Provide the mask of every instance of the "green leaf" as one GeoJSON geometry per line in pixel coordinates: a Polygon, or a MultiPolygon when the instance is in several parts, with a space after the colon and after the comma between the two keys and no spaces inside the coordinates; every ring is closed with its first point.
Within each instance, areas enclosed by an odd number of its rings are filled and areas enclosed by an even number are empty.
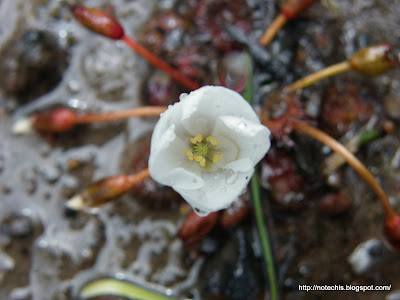
{"type": "Polygon", "coordinates": [[[99,296],[110,295],[125,297],[132,300],[177,300],[177,298],[169,297],[147,289],[143,288],[132,283],[127,281],[119,280],[111,278],[104,278],[89,282],[80,290],[79,297],[82,299],[88,299],[99,296]]]}

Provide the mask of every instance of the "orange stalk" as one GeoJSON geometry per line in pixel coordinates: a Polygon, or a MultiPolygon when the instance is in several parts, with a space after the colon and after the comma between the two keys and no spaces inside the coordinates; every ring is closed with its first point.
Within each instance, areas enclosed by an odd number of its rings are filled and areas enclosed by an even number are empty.
{"type": "Polygon", "coordinates": [[[305,123],[300,121],[293,121],[292,124],[294,129],[298,131],[308,135],[314,138],[324,144],[328,146],[333,150],[343,156],[347,163],[352,166],[355,170],[370,186],[374,191],[380,200],[383,206],[385,212],[388,219],[392,219],[396,217],[396,214],[390,204],[387,195],[371,173],[369,171],[354,155],[347,150],[344,146],[328,135],[320,130],[305,123]]]}
{"type": "Polygon", "coordinates": [[[272,40],[276,35],[281,28],[285,25],[288,19],[282,14],[279,14],[275,19],[272,24],[268,27],[259,41],[259,44],[263,46],[267,46],[272,40]]]}
{"type": "Polygon", "coordinates": [[[294,19],[311,5],[312,5],[315,0],[286,0],[283,4],[281,8],[280,14],[267,29],[260,40],[259,43],[264,46],[268,45],[275,36],[280,29],[285,25],[288,20],[294,19]]]}
{"type": "Polygon", "coordinates": [[[85,114],[76,116],[76,123],[82,123],[80,124],[86,123],[101,122],[117,120],[126,119],[132,117],[150,117],[154,116],[158,117],[162,113],[167,110],[167,106],[145,106],[136,108],[119,111],[99,114],[85,114]]]}
{"type": "Polygon", "coordinates": [[[348,61],[344,61],[325,68],[300,79],[286,87],[287,92],[291,93],[299,89],[301,89],[311,85],[318,81],[331,76],[347,71],[351,70],[351,67],[348,61]]]}
{"type": "Polygon", "coordinates": [[[400,57],[396,57],[396,49],[391,44],[385,43],[374,45],[362,49],[358,51],[348,60],[332,65],[298,80],[287,87],[286,90],[290,93],[296,90],[304,88],[320,80],[346,71],[353,70],[363,74],[372,76],[381,74],[397,67],[400,62],[400,57]]]}

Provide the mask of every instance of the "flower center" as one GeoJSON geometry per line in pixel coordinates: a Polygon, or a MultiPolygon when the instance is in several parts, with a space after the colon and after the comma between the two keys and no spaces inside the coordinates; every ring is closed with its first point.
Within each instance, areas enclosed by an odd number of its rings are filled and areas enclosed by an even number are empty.
{"type": "Polygon", "coordinates": [[[204,141],[201,133],[197,133],[195,137],[190,137],[190,141],[191,145],[190,149],[188,148],[185,149],[185,153],[188,159],[192,161],[193,160],[199,163],[200,166],[204,168],[206,165],[215,164],[221,159],[223,158],[223,154],[215,150],[219,145],[219,141],[213,137],[209,135],[204,141]]]}

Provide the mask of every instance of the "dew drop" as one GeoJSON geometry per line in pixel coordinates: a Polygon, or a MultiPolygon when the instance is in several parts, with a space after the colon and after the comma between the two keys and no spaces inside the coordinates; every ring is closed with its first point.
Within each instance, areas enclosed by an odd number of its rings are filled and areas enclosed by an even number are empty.
{"type": "Polygon", "coordinates": [[[216,173],[214,173],[213,176],[214,180],[215,180],[219,179],[219,175],[216,173]]]}
{"type": "Polygon", "coordinates": [[[38,247],[42,249],[46,249],[48,246],[48,242],[46,240],[42,239],[38,241],[38,247]]]}
{"type": "Polygon", "coordinates": [[[239,129],[244,130],[247,128],[247,123],[243,122],[242,121],[239,125],[239,129]]]}
{"type": "Polygon", "coordinates": [[[208,215],[209,213],[210,212],[206,212],[199,209],[195,207],[193,209],[196,214],[201,217],[204,217],[208,215]]]}
{"type": "MultiPolygon", "coordinates": [[[[68,82],[67,85],[68,90],[72,93],[77,93],[79,92],[81,87],[80,86],[79,82],[75,80],[72,80],[68,82]]],[[[77,104],[79,104],[79,100],[77,100],[77,104]]]]}
{"type": "Polygon", "coordinates": [[[179,97],[180,100],[182,100],[188,96],[188,94],[186,93],[182,93],[179,97]]]}
{"type": "Polygon", "coordinates": [[[233,172],[228,173],[226,177],[226,183],[230,185],[235,183],[237,179],[238,175],[237,173],[232,171],[233,172]]]}
{"type": "Polygon", "coordinates": [[[219,190],[222,192],[226,192],[226,187],[223,187],[219,190]]]}

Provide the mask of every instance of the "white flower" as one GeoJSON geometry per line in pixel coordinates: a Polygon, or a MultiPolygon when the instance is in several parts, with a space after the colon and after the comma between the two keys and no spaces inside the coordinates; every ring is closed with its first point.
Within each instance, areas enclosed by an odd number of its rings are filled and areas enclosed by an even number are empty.
{"type": "Polygon", "coordinates": [[[210,86],[205,86],[188,94],[182,94],[179,102],[169,107],[167,111],[161,115],[152,135],[149,168],[151,178],[164,185],[170,186],[175,190],[201,215],[229,207],[232,202],[236,200],[244,190],[253,174],[255,165],[264,157],[270,146],[270,131],[262,125],[253,109],[241,95],[224,87],[210,86]]]}

